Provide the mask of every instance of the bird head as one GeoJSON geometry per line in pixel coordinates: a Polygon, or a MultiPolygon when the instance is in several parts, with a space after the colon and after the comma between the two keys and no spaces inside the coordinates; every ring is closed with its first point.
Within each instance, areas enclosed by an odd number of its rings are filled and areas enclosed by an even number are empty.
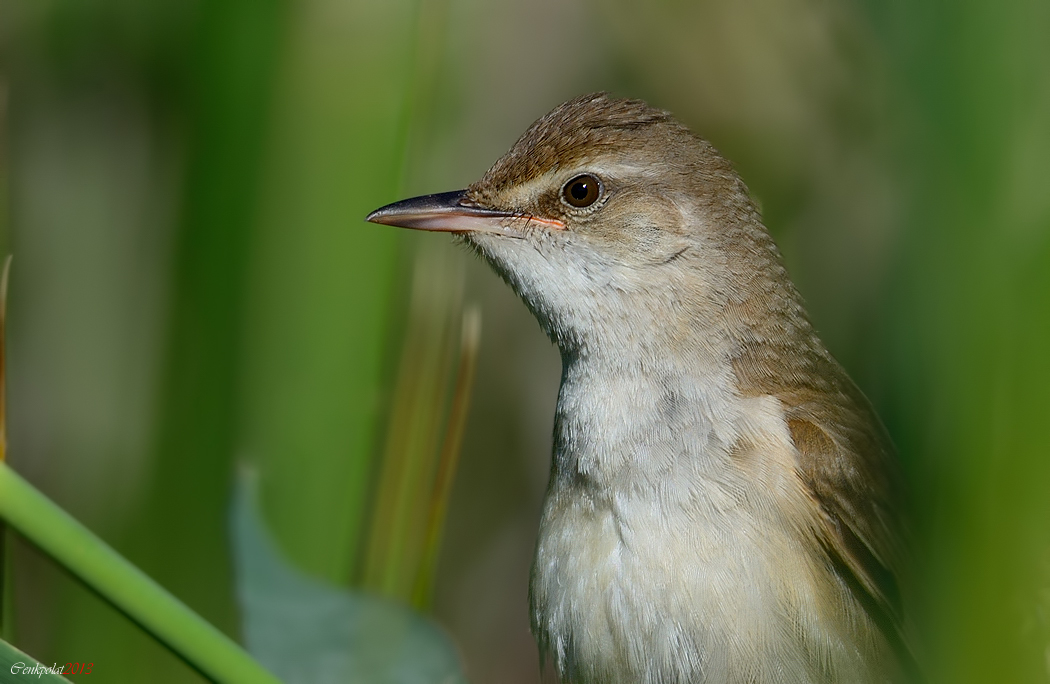
{"type": "Polygon", "coordinates": [[[378,209],[366,218],[371,222],[461,235],[518,292],[562,351],[595,342],[606,347],[630,344],[639,329],[674,328],[724,314],[729,301],[743,298],[756,273],[780,273],[779,258],[741,179],[710,143],[694,135],[668,113],[638,100],[615,99],[601,93],[582,96],[564,103],[534,123],[502,158],[468,189],[404,200],[378,209]]]}

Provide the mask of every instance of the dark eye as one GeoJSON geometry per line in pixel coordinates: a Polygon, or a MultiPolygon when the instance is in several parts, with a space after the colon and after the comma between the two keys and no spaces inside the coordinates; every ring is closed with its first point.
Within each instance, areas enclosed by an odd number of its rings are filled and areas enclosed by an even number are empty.
{"type": "Polygon", "coordinates": [[[576,177],[567,182],[562,190],[562,196],[567,203],[574,207],[581,208],[590,206],[599,198],[601,191],[600,181],[595,176],[584,174],[576,177]]]}

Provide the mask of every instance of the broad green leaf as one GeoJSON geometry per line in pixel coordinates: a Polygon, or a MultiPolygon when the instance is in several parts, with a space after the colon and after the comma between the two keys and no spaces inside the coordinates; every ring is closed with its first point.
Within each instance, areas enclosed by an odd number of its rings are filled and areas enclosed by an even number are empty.
{"type": "Polygon", "coordinates": [[[251,654],[288,684],[457,684],[465,681],[453,646],[447,635],[431,620],[393,600],[339,588],[299,571],[282,558],[258,514],[256,477],[252,471],[244,470],[237,484],[230,520],[237,579],[237,595],[242,613],[244,639],[251,654]]]}

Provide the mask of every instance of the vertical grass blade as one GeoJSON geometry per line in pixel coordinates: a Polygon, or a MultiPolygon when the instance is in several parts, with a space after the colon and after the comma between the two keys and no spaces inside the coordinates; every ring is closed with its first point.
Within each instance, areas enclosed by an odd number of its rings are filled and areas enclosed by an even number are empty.
{"type": "MultiPolygon", "coordinates": [[[[9,276],[12,256],[8,255],[5,261],[0,279],[0,465],[6,462],[7,443],[6,416],[6,317],[9,276]]],[[[0,635],[8,639],[13,637],[13,626],[14,618],[10,555],[7,528],[6,524],[0,521],[0,635]]]]}
{"type": "Polygon", "coordinates": [[[279,70],[274,113],[264,161],[264,192],[256,219],[257,242],[251,260],[246,307],[239,451],[259,467],[263,516],[282,549],[299,568],[336,584],[346,584],[358,565],[374,464],[382,443],[381,420],[389,397],[384,383],[391,356],[390,323],[396,318],[394,289],[402,266],[403,235],[395,230],[377,230],[362,219],[372,208],[395,198],[404,136],[402,124],[411,72],[410,57],[416,2],[371,0],[348,4],[335,0],[306,0],[291,6],[287,23],[288,36],[279,70]]]}
{"type": "MultiPolygon", "coordinates": [[[[186,137],[185,174],[180,185],[178,229],[173,237],[171,280],[156,412],[150,424],[151,452],[147,477],[136,493],[135,507],[118,526],[99,529],[122,554],[223,633],[235,636],[238,626],[225,524],[233,457],[236,449],[245,269],[253,241],[251,230],[256,207],[262,142],[269,118],[273,72],[283,37],[285,0],[214,0],[195,7],[186,47],[173,78],[185,86],[176,91],[178,112],[186,137]]],[[[48,647],[56,653],[88,652],[107,662],[112,681],[136,681],[146,671],[154,684],[182,684],[196,677],[91,596],[56,581],[55,625],[48,647]]],[[[225,664],[213,646],[205,646],[204,629],[170,607],[166,615],[189,641],[160,637],[179,651],[193,647],[204,651],[186,659],[203,658],[202,672],[225,664]]],[[[146,599],[145,589],[141,594],[124,595],[125,603],[146,599]]],[[[101,590],[131,591],[114,582],[101,590]]],[[[156,601],[149,610],[159,610],[165,603],[156,601]]],[[[151,620],[149,612],[134,619],[151,620]]],[[[120,608],[132,616],[129,605],[120,608]]]]}
{"type": "Polygon", "coordinates": [[[472,306],[463,313],[457,374],[443,442],[438,462],[438,468],[434,481],[422,550],[422,557],[417,574],[412,596],[412,603],[417,609],[425,610],[430,607],[438,559],[452,486],[459,459],[471,398],[481,331],[481,312],[476,306],[472,306]]]}
{"type": "Polygon", "coordinates": [[[9,254],[4,262],[2,273],[0,277],[0,462],[5,461],[7,452],[6,388],[6,319],[8,286],[12,258],[9,254]]]}
{"type": "Polygon", "coordinates": [[[449,389],[462,293],[462,282],[451,269],[447,251],[434,250],[417,254],[408,319],[387,431],[387,437],[377,481],[367,550],[364,560],[362,582],[367,587],[389,596],[410,601],[423,549],[427,514],[446,421],[449,389]]]}

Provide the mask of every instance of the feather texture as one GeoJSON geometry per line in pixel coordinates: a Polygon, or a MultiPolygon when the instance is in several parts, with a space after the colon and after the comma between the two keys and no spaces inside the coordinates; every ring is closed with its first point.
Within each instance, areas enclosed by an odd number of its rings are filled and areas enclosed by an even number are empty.
{"type": "Polygon", "coordinates": [[[821,343],[743,181],[716,150],[665,113],[642,102],[594,94],[567,102],[536,122],[486,174],[463,193],[461,207],[440,205],[440,221],[426,214],[441,195],[390,206],[373,215],[387,222],[457,231],[513,287],[563,354],[563,376],[557,405],[551,478],[542,518],[530,589],[533,631],[563,681],[578,684],[777,684],[832,683],[883,684],[901,680],[908,668],[900,583],[908,558],[901,514],[902,485],[890,442],[868,402],[821,343]],[[597,192],[584,202],[565,194],[582,173],[597,192]]]}

